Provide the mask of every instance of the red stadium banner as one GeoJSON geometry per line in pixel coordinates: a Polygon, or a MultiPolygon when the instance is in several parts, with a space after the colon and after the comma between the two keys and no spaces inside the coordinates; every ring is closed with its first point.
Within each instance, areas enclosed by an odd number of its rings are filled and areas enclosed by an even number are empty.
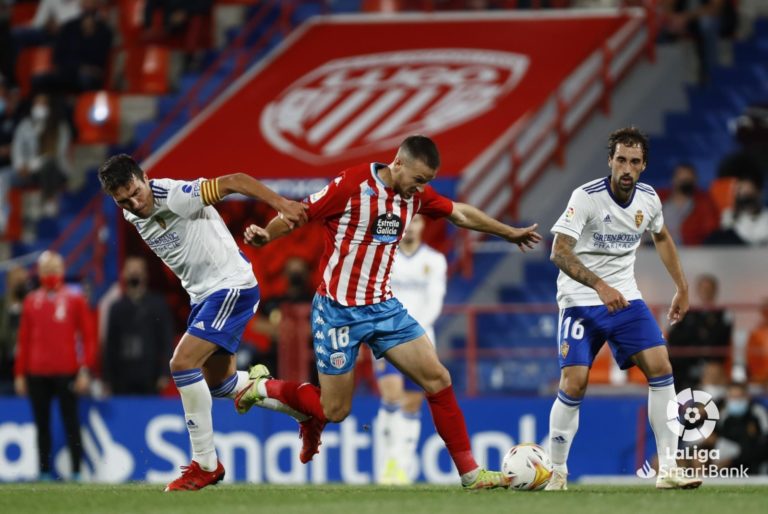
{"type": "Polygon", "coordinates": [[[638,18],[629,11],[583,12],[552,11],[475,14],[317,17],[299,28],[272,54],[252,68],[144,164],[152,176],[191,178],[241,170],[260,178],[297,179],[332,177],[344,168],[363,161],[390,161],[399,142],[408,134],[421,133],[433,137],[442,151],[441,177],[459,178],[465,170],[478,169],[478,159],[509,136],[509,130],[540,110],[565,80],[609,40],[638,18]]]}

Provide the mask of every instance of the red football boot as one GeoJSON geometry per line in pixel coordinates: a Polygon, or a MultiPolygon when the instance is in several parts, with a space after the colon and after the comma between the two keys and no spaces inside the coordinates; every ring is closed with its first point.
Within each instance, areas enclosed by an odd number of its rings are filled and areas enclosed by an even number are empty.
{"type": "Polygon", "coordinates": [[[312,460],[313,456],[319,452],[319,446],[322,444],[320,438],[326,423],[320,421],[316,418],[312,417],[305,421],[300,423],[300,430],[299,435],[303,442],[302,449],[300,455],[300,461],[305,464],[312,460]]]}
{"type": "Polygon", "coordinates": [[[197,462],[193,460],[189,466],[181,466],[182,474],[181,476],[167,485],[165,489],[166,492],[173,491],[193,491],[201,489],[209,485],[216,484],[224,478],[225,472],[223,465],[219,461],[216,469],[213,471],[204,471],[197,462]]]}

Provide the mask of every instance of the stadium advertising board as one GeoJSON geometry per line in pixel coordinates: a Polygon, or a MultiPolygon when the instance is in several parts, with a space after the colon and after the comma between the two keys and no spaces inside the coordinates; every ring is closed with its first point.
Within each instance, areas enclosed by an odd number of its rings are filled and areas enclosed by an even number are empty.
{"type": "MultiPolygon", "coordinates": [[[[375,416],[378,408],[378,398],[362,397],[355,400],[351,416],[341,425],[329,425],[324,433],[320,454],[308,465],[300,464],[298,457],[301,446],[296,423],[283,415],[256,409],[243,416],[236,414],[230,401],[214,401],[214,425],[217,450],[227,470],[225,481],[292,484],[338,482],[364,484],[373,482],[374,461],[377,457],[375,416]]],[[[163,483],[176,478],[179,466],[189,464],[189,440],[179,402],[174,399],[120,398],[102,402],[82,400],[81,415],[85,462],[83,473],[86,480],[115,483],[136,480],[163,483]]],[[[644,398],[626,399],[588,399],[584,402],[580,432],[569,463],[574,478],[584,474],[633,474],[654,447],[649,434],[641,434],[643,450],[638,454],[637,416],[643,416],[644,398]]],[[[502,457],[511,446],[519,442],[545,443],[552,399],[548,398],[508,398],[466,399],[462,402],[475,454],[480,463],[498,469],[502,457]]],[[[34,427],[28,402],[24,399],[4,398],[0,403],[0,482],[33,480],[37,473],[37,456],[34,427]]],[[[458,479],[442,442],[434,431],[426,408],[423,413],[423,431],[419,448],[420,480],[438,484],[456,484],[458,479]]],[[[54,408],[54,470],[63,477],[69,474],[69,456],[66,450],[58,410],[54,408]]]]}

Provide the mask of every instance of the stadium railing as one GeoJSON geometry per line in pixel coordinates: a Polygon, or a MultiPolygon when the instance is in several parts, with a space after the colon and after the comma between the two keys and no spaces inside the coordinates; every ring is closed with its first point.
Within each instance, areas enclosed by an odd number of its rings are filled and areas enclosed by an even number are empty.
{"type": "MultiPolygon", "coordinates": [[[[452,372],[452,379],[457,389],[467,396],[473,397],[489,394],[538,394],[551,392],[559,380],[559,368],[557,358],[557,320],[558,310],[556,304],[520,304],[490,305],[446,305],[437,326],[437,348],[441,359],[452,372]],[[455,317],[464,318],[460,323],[452,323],[455,317]]],[[[278,352],[278,377],[299,381],[309,381],[314,364],[311,327],[309,322],[311,307],[307,304],[283,305],[278,352]]],[[[745,303],[720,306],[734,314],[735,323],[731,341],[727,348],[670,347],[671,358],[692,356],[709,357],[720,357],[737,366],[744,366],[745,336],[755,325],[760,308],[759,304],[745,303]]],[[[668,305],[648,305],[665,331],[669,328],[665,320],[668,305]]],[[[645,394],[644,384],[633,383],[631,379],[627,386],[645,394]]],[[[615,389],[614,384],[605,384],[615,389]]]]}
{"type": "MultiPolygon", "coordinates": [[[[478,206],[494,217],[517,219],[520,200],[536,183],[550,162],[555,161],[562,167],[565,163],[565,151],[567,143],[594,112],[600,109],[606,114],[610,113],[612,91],[643,55],[653,62],[655,58],[655,42],[657,30],[656,0],[647,0],[643,7],[626,8],[617,11],[630,17],[630,21],[580,65],[551,95],[538,111],[532,113],[521,122],[510,128],[496,152],[490,153],[472,169],[465,170],[464,176],[473,178],[463,182],[458,193],[460,200],[478,206]],[[508,200],[498,203],[506,186],[511,188],[508,200]]],[[[460,268],[464,274],[471,274],[472,243],[482,236],[474,234],[459,234],[457,241],[459,246],[460,268]]]]}

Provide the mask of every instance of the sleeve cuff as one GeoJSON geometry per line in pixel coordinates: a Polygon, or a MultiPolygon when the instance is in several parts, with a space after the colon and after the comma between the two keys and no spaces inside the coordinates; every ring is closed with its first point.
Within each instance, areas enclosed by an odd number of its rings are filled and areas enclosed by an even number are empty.
{"type": "Polygon", "coordinates": [[[573,237],[578,240],[582,234],[567,227],[560,225],[556,225],[551,229],[551,233],[558,234],[558,233],[566,235],[573,237]]]}

